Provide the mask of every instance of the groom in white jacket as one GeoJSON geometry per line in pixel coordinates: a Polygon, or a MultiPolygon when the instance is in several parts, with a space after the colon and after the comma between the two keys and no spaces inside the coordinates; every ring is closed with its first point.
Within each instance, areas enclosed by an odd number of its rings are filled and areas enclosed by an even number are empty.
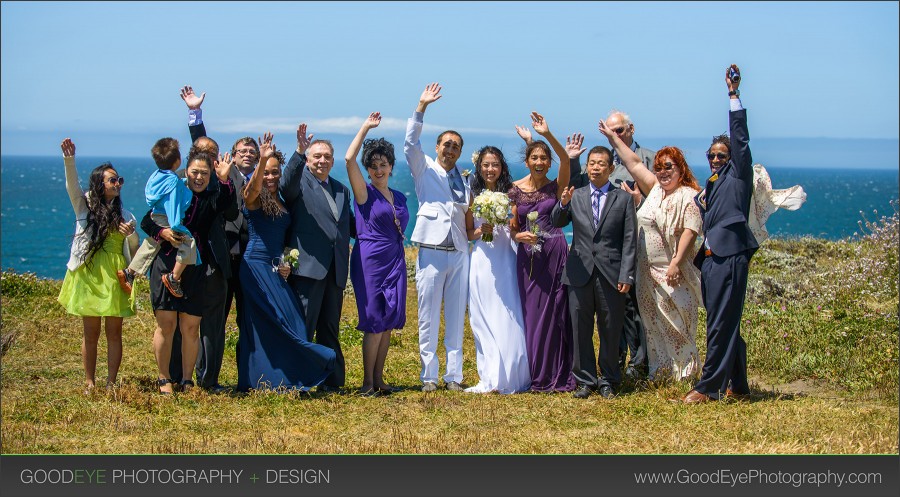
{"type": "Polygon", "coordinates": [[[414,180],[419,207],[411,240],[419,244],[416,272],[416,283],[418,298],[419,344],[422,367],[420,377],[423,384],[422,391],[431,392],[437,389],[439,365],[436,355],[439,335],[441,305],[444,305],[446,364],[446,373],[443,377],[447,390],[461,391],[463,357],[462,352],[464,315],[467,299],[469,263],[467,238],[465,228],[465,214],[471,199],[471,190],[456,166],[463,144],[462,136],[453,130],[444,131],[437,139],[435,160],[425,155],[420,142],[424,113],[429,104],[441,98],[439,84],[431,83],[422,93],[414,115],[408,122],[404,147],[405,156],[414,180]]]}

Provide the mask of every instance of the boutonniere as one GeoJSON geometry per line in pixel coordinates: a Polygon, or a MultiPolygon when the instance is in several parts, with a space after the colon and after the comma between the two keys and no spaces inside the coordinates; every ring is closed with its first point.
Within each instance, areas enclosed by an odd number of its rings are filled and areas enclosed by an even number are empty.
{"type": "Polygon", "coordinates": [[[711,182],[715,182],[719,177],[717,173],[710,177],[709,180],[711,182]]]}
{"type": "Polygon", "coordinates": [[[468,169],[464,169],[461,173],[461,174],[463,177],[468,178],[471,173],[472,172],[468,169]]]}

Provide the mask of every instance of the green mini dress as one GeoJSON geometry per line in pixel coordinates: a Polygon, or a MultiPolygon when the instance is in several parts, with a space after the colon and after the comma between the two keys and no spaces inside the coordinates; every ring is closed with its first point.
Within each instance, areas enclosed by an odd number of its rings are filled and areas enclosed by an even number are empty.
{"type": "Polygon", "coordinates": [[[130,295],[126,294],[119,285],[117,278],[117,271],[128,266],[123,251],[124,235],[117,231],[111,231],[104,241],[102,248],[95,253],[91,261],[83,263],[75,271],[67,270],[58,300],[68,313],[79,316],[98,316],[129,317],[135,314],[134,292],[130,295]]]}

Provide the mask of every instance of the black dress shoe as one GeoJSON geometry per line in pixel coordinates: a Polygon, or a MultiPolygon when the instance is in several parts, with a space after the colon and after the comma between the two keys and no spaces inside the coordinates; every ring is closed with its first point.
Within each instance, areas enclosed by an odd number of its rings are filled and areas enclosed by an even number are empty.
{"type": "Polygon", "coordinates": [[[600,386],[599,393],[602,397],[606,399],[610,399],[614,397],[615,395],[612,388],[608,385],[605,385],[601,387],[600,386]]]}
{"type": "Polygon", "coordinates": [[[591,394],[592,389],[587,385],[579,385],[573,395],[575,398],[584,399],[588,398],[591,394]]]}
{"type": "Polygon", "coordinates": [[[341,387],[326,385],[319,385],[317,388],[317,392],[324,393],[340,393],[341,389],[341,387]]]}

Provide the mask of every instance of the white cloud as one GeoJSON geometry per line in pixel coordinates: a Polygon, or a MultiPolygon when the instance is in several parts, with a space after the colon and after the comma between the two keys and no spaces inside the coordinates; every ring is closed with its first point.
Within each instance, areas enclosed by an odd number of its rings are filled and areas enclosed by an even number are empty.
{"type": "MultiPolygon", "coordinates": [[[[275,133],[295,133],[299,123],[306,122],[310,133],[319,135],[329,133],[355,135],[365,118],[361,116],[351,116],[349,117],[312,118],[235,118],[219,120],[213,125],[215,131],[229,133],[253,135],[268,131],[275,133]]],[[[454,129],[461,133],[467,133],[491,135],[508,135],[510,131],[504,130],[481,128],[454,128],[438,124],[425,123],[423,130],[428,133],[438,133],[447,129],[454,129]]],[[[378,129],[388,132],[405,133],[407,119],[383,117],[378,129]]]]}

